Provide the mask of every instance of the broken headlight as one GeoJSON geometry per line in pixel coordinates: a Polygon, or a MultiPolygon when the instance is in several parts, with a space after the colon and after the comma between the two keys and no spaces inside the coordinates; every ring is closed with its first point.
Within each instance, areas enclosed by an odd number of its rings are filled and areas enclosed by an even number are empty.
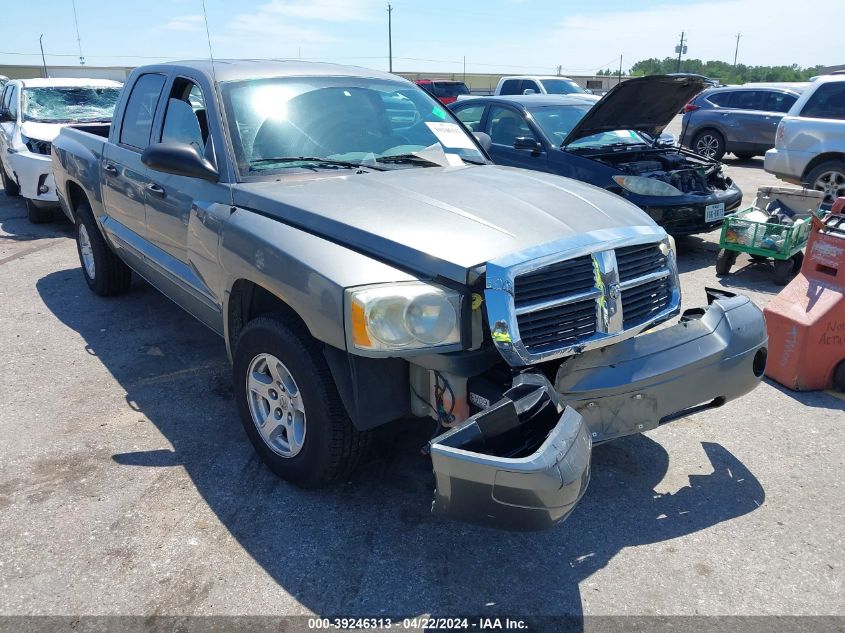
{"type": "Polygon", "coordinates": [[[420,282],[410,282],[354,288],[346,291],[346,304],[347,340],[350,347],[360,351],[378,353],[422,349],[452,347],[459,348],[461,340],[461,295],[457,291],[432,284],[420,282]]]}
{"type": "Polygon", "coordinates": [[[627,176],[617,175],[612,178],[618,185],[631,192],[639,195],[654,196],[679,196],[684,193],[670,184],[657,179],[639,176],[627,176]]]}
{"type": "Polygon", "coordinates": [[[43,155],[51,155],[51,142],[49,141],[31,138],[22,134],[20,138],[30,152],[43,155]]]}

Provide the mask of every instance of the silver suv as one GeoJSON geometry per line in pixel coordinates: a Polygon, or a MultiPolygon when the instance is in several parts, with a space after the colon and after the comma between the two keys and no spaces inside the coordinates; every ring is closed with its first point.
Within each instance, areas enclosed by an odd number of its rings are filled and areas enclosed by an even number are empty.
{"type": "Polygon", "coordinates": [[[764,153],[775,145],[775,133],[780,120],[801,95],[801,87],[782,87],[744,86],[742,87],[716,88],[706,90],[686,104],[683,110],[682,143],[698,154],[718,160],[726,153],[731,152],[741,159],[748,159],[764,153]]]}
{"type": "Polygon", "coordinates": [[[765,170],[788,182],[804,185],[823,192],[828,204],[838,197],[845,196],[845,76],[823,76],[813,82],[808,90],[801,96],[782,120],[777,129],[775,147],[765,154],[765,170]]]}

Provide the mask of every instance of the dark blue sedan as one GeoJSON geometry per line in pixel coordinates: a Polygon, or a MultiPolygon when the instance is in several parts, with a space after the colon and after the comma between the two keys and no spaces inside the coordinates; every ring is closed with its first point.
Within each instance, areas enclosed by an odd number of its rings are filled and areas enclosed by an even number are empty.
{"type": "Polygon", "coordinates": [[[671,234],[679,235],[707,232],[720,226],[724,215],[741,205],[742,192],[724,172],[721,163],[666,142],[660,134],[683,105],[703,87],[699,80],[683,77],[655,76],[628,80],[615,87],[601,99],[590,95],[535,95],[467,98],[450,105],[458,118],[472,131],[486,133],[491,139],[489,154],[495,163],[558,174],[598,186],[624,197],[644,210],[671,234]]]}

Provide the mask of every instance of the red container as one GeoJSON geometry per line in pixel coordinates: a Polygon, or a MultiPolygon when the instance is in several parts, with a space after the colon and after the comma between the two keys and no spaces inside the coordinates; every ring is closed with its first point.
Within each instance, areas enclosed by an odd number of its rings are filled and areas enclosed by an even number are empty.
{"type": "Polygon", "coordinates": [[[814,218],[801,271],[764,309],[769,339],[769,352],[766,375],[788,388],[800,391],[824,389],[832,387],[845,391],[845,215],[841,214],[845,204],[845,198],[838,198],[829,214],[822,219],[814,218]]]}

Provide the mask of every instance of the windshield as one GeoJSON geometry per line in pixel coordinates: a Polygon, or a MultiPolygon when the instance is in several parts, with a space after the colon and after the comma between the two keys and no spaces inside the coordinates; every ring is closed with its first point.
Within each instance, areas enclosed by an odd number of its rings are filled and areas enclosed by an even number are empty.
{"type": "Polygon", "coordinates": [[[101,121],[111,120],[120,92],[119,87],[49,87],[27,88],[23,89],[23,119],[31,121],[53,123],[101,121]]]}
{"type": "MultiPolygon", "coordinates": [[[[553,144],[560,146],[578,123],[592,107],[588,105],[570,105],[568,106],[556,106],[534,107],[530,108],[530,112],[534,120],[553,144]]],[[[627,145],[636,145],[646,143],[645,139],[639,134],[632,130],[620,130],[599,133],[579,139],[569,144],[569,148],[599,147],[622,144],[627,145]]]]}
{"type": "Polygon", "coordinates": [[[487,161],[474,141],[443,106],[422,90],[397,81],[347,77],[296,77],[223,83],[223,95],[232,141],[241,175],[247,177],[293,169],[338,168],[351,165],[378,166],[385,169],[399,169],[441,164],[460,165],[464,160],[482,163],[487,161]],[[302,156],[302,161],[290,160],[302,156]]]}
{"type": "Polygon", "coordinates": [[[569,94],[586,93],[585,89],[581,88],[578,84],[571,80],[561,79],[544,79],[540,81],[548,94],[557,94],[562,95],[569,94]]]}

